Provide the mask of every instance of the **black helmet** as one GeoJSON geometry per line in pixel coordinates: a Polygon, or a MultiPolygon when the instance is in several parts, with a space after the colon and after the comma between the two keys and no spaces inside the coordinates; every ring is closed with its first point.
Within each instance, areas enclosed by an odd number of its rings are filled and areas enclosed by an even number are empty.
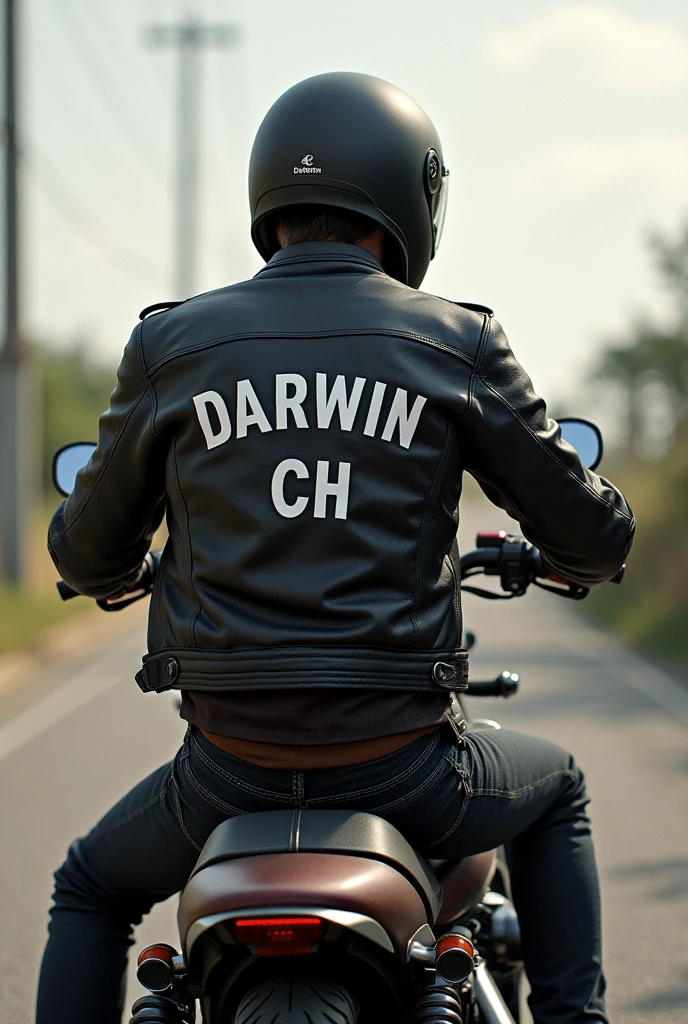
{"type": "Polygon", "coordinates": [[[443,165],[441,145],[437,131],[421,107],[403,91],[381,79],[357,73],[329,73],[312,77],[293,86],[274,103],[258,129],[250,158],[249,183],[253,243],[266,261],[280,248],[274,232],[274,213],[291,205],[319,205],[362,213],[386,229],[384,267],[391,276],[417,289],[439,244],[446,203],[448,170],[443,165]]]}

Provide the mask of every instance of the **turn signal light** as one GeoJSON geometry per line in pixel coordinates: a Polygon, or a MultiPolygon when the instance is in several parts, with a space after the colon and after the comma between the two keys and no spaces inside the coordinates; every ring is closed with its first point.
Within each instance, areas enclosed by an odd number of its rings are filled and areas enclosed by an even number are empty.
{"type": "Polygon", "coordinates": [[[454,934],[448,934],[439,939],[435,948],[435,967],[438,975],[444,980],[453,984],[461,983],[468,978],[475,966],[475,949],[470,940],[460,935],[454,934]]]}
{"type": "Polygon", "coordinates": [[[157,944],[146,947],[140,954],[137,963],[137,978],[142,985],[150,991],[156,993],[166,991],[172,984],[174,977],[174,967],[173,958],[177,956],[176,949],[166,944],[157,944]]]}
{"type": "Polygon", "coordinates": [[[267,918],[251,918],[234,920],[233,932],[237,941],[251,948],[257,956],[275,956],[304,955],[312,952],[314,946],[322,936],[325,923],[318,917],[297,917],[267,918]]]}

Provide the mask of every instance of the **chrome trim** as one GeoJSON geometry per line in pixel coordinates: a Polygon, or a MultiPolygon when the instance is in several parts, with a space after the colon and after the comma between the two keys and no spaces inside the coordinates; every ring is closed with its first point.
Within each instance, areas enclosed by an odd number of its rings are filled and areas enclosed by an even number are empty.
{"type": "Polygon", "coordinates": [[[411,937],[407,946],[407,961],[416,961],[430,963],[434,963],[435,955],[434,948],[436,939],[428,924],[423,924],[411,937]]]}
{"type": "Polygon", "coordinates": [[[487,718],[477,718],[470,721],[469,728],[472,729],[476,726],[480,728],[486,728],[494,730],[501,730],[501,725],[495,720],[487,718]]]}
{"type": "Polygon", "coordinates": [[[409,961],[420,962],[428,964],[435,964],[435,946],[427,946],[417,941],[411,941],[408,946],[407,959],[409,961]]]}
{"type": "Polygon", "coordinates": [[[489,890],[484,895],[481,902],[490,907],[498,907],[510,902],[505,895],[495,891],[489,890]]]}
{"type": "Polygon", "coordinates": [[[186,944],[187,962],[190,957],[193,946],[201,935],[216,925],[242,917],[254,916],[281,915],[315,916],[342,926],[373,942],[388,952],[394,952],[394,947],[391,940],[381,925],[373,919],[359,913],[329,908],[302,906],[266,906],[245,908],[229,911],[225,911],[199,918],[189,927],[186,944]]]}
{"type": "Polygon", "coordinates": [[[473,985],[474,993],[483,1017],[486,1024],[515,1024],[513,1017],[509,1012],[493,979],[483,962],[476,967],[473,973],[473,985]]]}

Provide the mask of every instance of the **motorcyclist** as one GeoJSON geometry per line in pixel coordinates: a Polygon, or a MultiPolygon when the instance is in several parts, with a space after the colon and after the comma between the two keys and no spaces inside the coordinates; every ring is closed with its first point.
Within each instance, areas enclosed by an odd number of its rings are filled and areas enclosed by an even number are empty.
{"type": "Polygon", "coordinates": [[[582,465],[516,360],[488,308],[446,301],[417,290],[440,241],[448,184],[440,140],[429,118],[411,98],[385,81],[358,74],[326,74],[301,82],[277,100],[259,128],[249,165],[253,240],[267,264],[252,280],[160,308],[141,319],[126,348],[109,410],[101,419],[98,448],[50,525],[49,548],[61,576],[80,592],[99,599],[133,586],[163,514],[170,530],[151,603],[148,652],[137,680],[144,691],[179,687],[188,733],[176,758],[137,785],[71,851],[56,875],[55,901],[39,987],[37,1024],[112,1024],[120,1019],[120,993],[131,929],[154,904],[182,888],[210,831],[232,814],[282,807],[353,808],[388,817],[423,854],[454,858],[507,843],[535,1024],[605,1021],[598,886],[582,775],[570,755],[546,741],[502,730],[469,733],[463,745],[446,726],[451,692],[466,685],[455,543],[462,472],[469,471],[493,501],[514,516],[554,572],[588,586],[614,577],[630,548],[635,522],[622,494],[582,465]]]}

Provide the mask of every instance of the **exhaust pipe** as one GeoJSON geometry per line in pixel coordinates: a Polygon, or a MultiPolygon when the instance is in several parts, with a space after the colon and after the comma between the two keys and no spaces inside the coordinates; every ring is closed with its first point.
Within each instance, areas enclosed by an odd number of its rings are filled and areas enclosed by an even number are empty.
{"type": "Polygon", "coordinates": [[[491,975],[483,962],[473,972],[473,987],[477,1002],[484,1017],[486,1024],[515,1024],[514,1020],[507,1007],[491,975]]]}

